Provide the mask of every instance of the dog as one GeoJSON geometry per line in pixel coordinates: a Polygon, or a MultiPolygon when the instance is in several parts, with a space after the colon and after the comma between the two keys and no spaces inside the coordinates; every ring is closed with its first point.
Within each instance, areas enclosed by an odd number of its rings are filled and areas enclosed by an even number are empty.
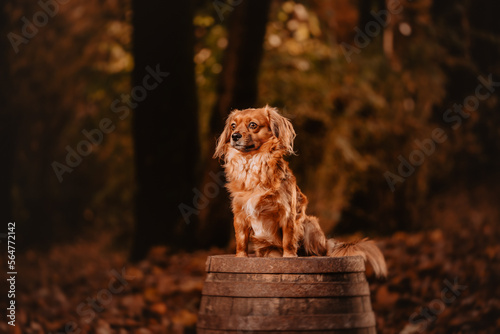
{"type": "Polygon", "coordinates": [[[230,193],[234,224],[237,257],[248,257],[248,245],[251,240],[257,257],[295,257],[299,255],[310,256],[328,256],[335,257],[359,255],[371,264],[377,277],[387,276],[387,268],[383,255],[373,241],[366,239],[350,243],[345,243],[332,239],[327,240],[316,217],[307,215],[306,210],[308,200],[297,185],[296,180],[284,157],[295,153],[293,147],[293,142],[296,134],[290,121],[278,113],[277,109],[267,106],[261,108],[238,110],[233,110],[227,118],[223,132],[217,140],[213,158],[222,159],[227,181],[226,187],[230,193]]]}

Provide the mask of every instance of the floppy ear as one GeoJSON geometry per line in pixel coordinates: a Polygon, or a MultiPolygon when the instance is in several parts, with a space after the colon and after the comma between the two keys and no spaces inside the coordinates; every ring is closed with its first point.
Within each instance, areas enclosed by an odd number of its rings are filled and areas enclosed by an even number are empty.
{"type": "Polygon", "coordinates": [[[271,131],[275,137],[279,139],[282,147],[285,150],[286,154],[295,154],[293,147],[293,142],[296,134],[290,121],[286,118],[282,116],[278,113],[276,108],[272,108],[266,105],[265,110],[266,108],[270,122],[271,131]]]}
{"type": "Polygon", "coordinates": [[[226,152],[226,145],[229,141],[231,132],[230,127],[232,117],[229,114],[229,116],[226,120],[224,129],[220,136],[219,137],[216,142],[216,147],[215,152],[213,156],[213,158],[223,158],[226,152]]]}

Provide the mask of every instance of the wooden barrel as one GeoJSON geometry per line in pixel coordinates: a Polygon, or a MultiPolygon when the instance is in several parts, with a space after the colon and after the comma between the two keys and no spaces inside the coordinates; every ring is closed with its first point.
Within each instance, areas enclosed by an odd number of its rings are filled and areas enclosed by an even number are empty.
{"type": "Polygon", "coordinates": [[[233,255],[209,256],[206,266],[207,277],[204,283],[197,328],[199,334],[231,333],[359,333],[368,334],[375,333],[375,317],[371,307],[369,286],[365,274],[365,264],[361,257],[345,257],[341,258],[321,257],[275,258],[237,258],[233,255]]]}

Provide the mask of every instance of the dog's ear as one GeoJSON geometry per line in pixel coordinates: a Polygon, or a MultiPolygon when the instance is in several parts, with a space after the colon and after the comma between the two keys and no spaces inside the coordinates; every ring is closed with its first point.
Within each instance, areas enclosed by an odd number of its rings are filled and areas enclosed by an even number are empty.
{"type": "Polygon", "coordinates": [[[273,108],[266,105],[265,109],[267,112],[269,119],[271,130],[274,136],[279,139],[280,143],[287,154],[295,154],[293,147],[293,142],[296,136],[293,126],[289,120],[278,113],[276,108],[273,108]]]}
{"type": "Polygon", "coordinates": [[[226,152],[227,148],[226,144],[230,141],[231,130],[232,114],[230,114],[226,120],[224,129],[220,136],[219,137],[216,142],[216,148],[214,153],[213,158],[223,158],[226,152]]]}

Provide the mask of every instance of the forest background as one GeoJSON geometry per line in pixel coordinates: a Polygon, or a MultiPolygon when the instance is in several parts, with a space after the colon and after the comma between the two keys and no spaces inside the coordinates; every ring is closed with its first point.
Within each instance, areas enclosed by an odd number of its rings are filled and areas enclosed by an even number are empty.
{"type": "MultiPolygon", "coordinates": [[[[300,186],[309,199],[309,212],[318,216],[327,235],[347,239],[369,236],[377,240],[389,260],[390,276],[387,281],[373,281],[371,287],[379,332],[489,332],[499,325],[500,301],[496,280],[500,279],[498,238],[499,234],[500,72],[500,4],[494,1],[446,0],[225,1],[147,2],[124,0],[51,0],[35,2],[0,0],[0,22],[0,196],[2,268],[7,268],[9,222],[15,222],[18,272],[18,326],[13,330],[2,317],[0,328],[25,333],[67,332],[69,322],[85,333],[193,332],[206,255],[233,251],[230,207],[218,160],[211,159],[215,140],[230,109],[269,105],[277,107],[295,126],[297,155],[288,159],[300,186]],[[115,297],[90,319],[76,311],[79,305],[105,287],[111,271],[123,268],[134,280],[124,293],[115,297]],[[465,288],[454,303],[445,303],[439,298],[448,281],[465,288]]],[[[8,305],[6,285],[0,305],[8,305]]]]}

